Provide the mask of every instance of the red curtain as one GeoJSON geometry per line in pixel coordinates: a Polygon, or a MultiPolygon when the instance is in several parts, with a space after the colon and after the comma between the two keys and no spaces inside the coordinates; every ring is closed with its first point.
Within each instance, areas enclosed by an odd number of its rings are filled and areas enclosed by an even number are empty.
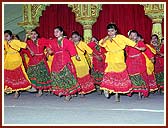
{"type": "Polygon", "coordinates": [[[144,38],[146,42],[149,42],[150,40],[152,29],[152,23],[151,19],[147,17],[144,13],[144,8],[142,5],[132,4],[133,5],[127,4],[106,4],[102,6],[102,11],[100,11],[99,16],[96,23],[93,26],[93,36],[95,36],[99,38],[99,39],[107,35],[107,32],[106,27],[108,23],[113,22],[118,26],[120,33],[126,36],[127,36],[127,34],[128,30],[133,29],[137,30],[144,38]]]}
{"type": "Polygon", "coordinates": [[[164,37],[164,17],[162,20],[162,37],[164,37]]]}
{"type": "Polygon", "coordinates": [[[62,26],[64,30],[68,37],[70,37],[72,32],[76,30],[81,34],[83,34],[83,28],[81,24],[76,22],[75,19],[75,15],[72,11],[71,8],[68,7],[68,5],[62,4],[52,4],[54,5],[47,6],[45,11],[42,12],[42,16],[40,18],[39,22],[40,26],[35,29],[40,33],[41,38],[42,37],[48,38],[52,38],[54,37],[53,32],[54,34],[54,28],[57,26],[62,26]]]}
{"type": "MultiPolygon", "coordinates": [[[[102,9],[99,14],[97,21],[93,26],[92,30],[93,32],[93,36],[95,36],[100,39],[100,38],[104,37],[107,33],[106,27],[108,23],[112,22],[116,23],[119,29],[121,34],[127,36],[127,34],[128,30],[133,29],[137,30],[144,38],[149,44],[152,31],[152,23],[151,19],[147,16],[145,15],[144,8],[142,5],[134,4],[103,4],[102,9]]],[[[45,11],[43,11],[42,15],[40,18],[40,26],[36,28],[42,37],[51,38],[53,37],[53,28],[59,25],[63,27],[68,37],[71,36],[72,31],[73,31],[77,30],[82,36],[83,34],[83,28],[81,24],[76,22],[75,19],[75,15],[72,11],[68,6],[69,5],[61,4],[57,4],[53,5],[47,6],[45,11]]],[[[164,32],[164,21],[162,24],[162,29],[164,32]]]]}

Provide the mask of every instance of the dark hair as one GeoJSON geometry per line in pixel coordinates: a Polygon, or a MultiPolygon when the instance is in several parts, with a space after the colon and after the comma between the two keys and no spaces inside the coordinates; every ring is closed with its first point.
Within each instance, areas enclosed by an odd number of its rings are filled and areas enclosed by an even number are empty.
{"type": "Polygon", "coordinates": [[[80,37],[80,42],[81,40],[84,41],[84,37],[83,36],[78,33],[80,32],[74,31],[73,31],[71,35],[71,36],[76,35],[80,37]]]}
{"type": "Polygon", "coordinates": [[[67,37],[67,35],[63,30],[63,36],[66,37],[67,37]]]}
{"type": "Polygon", "coordinates": [[[20,37],[18,35],[14,34],[11,36],[13,36],[13,40],[15,36],[19,41],[20,39],[20,37]]]}
{"type": "Polygon", "coordinates": [[[118,28],[116,24],[112,23],[111,23],[109,24],[108,24],[106,28],[109,29],[113,29],[117,30],[118,33],[118,28]]]}
{"type": "Polygon", "coordinates": [[[159,39],[157,34],[153,34],[151,37],[151,40],[153,36],[154,38],[154,35],[157,39],[158,40],[159,39]]]}
{"type": "Polygon", "coordinates": [[[84,41],[84,38],[81,34],[80,36],[80,40],[84,41]]]}
{"type": "Polygon", "coordinates": [[[63,36],[67,36],[67,34],[66,34],[61,26],[58,26],[54,28],[54,30],[57,29],[61,32],[63,32],[63,36]]]}
{"type": "Polygon", "coordinates": [[[6,30],[5,29],[4,34],[6,33],[10,35],[11,37],[13,35],[11,31],[10,30],[6,30]]]}
{"type": "Polygon", "coordinates": [[[97,37],[93,36],[92,38],[94,38],[98,41],[99,41],[97,37]]]}
{"type": "Polygon", "coordinates": [[[20,37],[17,35],[14,36],[19,40],[20,40],[20,37]]]}
{"type": "Polygon", "coordinates": [[[57,29],[62,32],[64,32],[63,28],[60,26],[58,26],[54,28],[54,30],[57,29]]]}
{"type": "Polygon", "coordinates": [[[76,35],[81,37],[82,36],[78,33],[80,32],[74,31],[73,30],[72,35],[76,35]]]}
{"type": "Polygon", "coordinates": [[[139,38],[143,39],[142,34],[141,36],[138,32],[137,37],[141,37],[139,38]]]}
{"type": "Polygon", "coordinates": [[[41,37],[40,36],[40,35],[36,29],[32,29],[34,30],[31,30],[31,32],[36,32],[36,34],[38,34],[37,38],[41,37]]]}
{"type": "Polygon", "coordinates": [[[164,39],[163,37],[161,40],[161,43],[164,39]]]}
{"type": "Polygon", "coordinates": [[[128,36],[132,35],[130,34],[132,33],[136,33],[138,37],[139,33],[135,30],[131,30],[130,32],[129,30],[128,36]]]}

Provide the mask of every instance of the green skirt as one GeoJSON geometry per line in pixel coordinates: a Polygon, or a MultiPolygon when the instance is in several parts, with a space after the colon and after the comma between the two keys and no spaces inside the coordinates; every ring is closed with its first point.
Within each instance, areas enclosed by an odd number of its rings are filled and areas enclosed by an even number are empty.
{"type": "Polygon", "coordinates": [[[51,88],[51,78],[48,70],[46,65],[45,65],[44,61],[41,61],[39,64],[31,66],[29,66],[27,70],[27,74],[32,84],[32,86],[38,89],[42,89],[47,90],[51,88]]]}
{"type": "Polygon", "coordinates": [[[103,79],[103,77],[104,73],[99,71],[95,71],[93,66],[91,70],[91,75],[93,79],[94,83],[95,84],[96,84],[100,85],[103,79]]]}
{"type": "Polygon", "coordinates": [[[157,85],[162,86],[164,86],[164,72],[159,72],[161,73],[157,73],[155,74],[156,80],[157,85]]]}
{"type": "Polygon", "coordinates": [[[61,94],[66,96],[75,94],[76,93],[81,90],[81,89],[78,83],[76,78],[75,77],[68,68],[66,65],[60,72],[51,72],[52,85],[52,89],[55,94],[58,95],[61,93],[61,94]]]}
{"type": "Polygon", "coordinates": [[[138,75],[129,75],[129,77],[133,86],[133,89],[140,88],[144,88],[142,89],[146,88],[146,82],[145,82],[140,74],[136,74],[138,75]]]}

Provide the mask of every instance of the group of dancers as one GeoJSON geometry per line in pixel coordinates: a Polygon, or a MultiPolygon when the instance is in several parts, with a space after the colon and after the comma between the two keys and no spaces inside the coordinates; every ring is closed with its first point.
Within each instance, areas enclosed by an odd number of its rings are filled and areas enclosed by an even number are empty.
{"type": "Polygon", "coordinates": [[[65,101],[70,101],[73,97],[79,95],[83,97],[87,94],[96,90],[101,93],[104,92],[105,97],[109,98],[111,93],[115,93],[115,100],[120,101],[119,94],[123,94],[130,96],[134,93],[139,93],[140,98],[141,96],[148,97],[150,92],[153,92],[160,89],[163,93],[164,87],[164,39],[162,39],[160,43],[158,36],[155,34],[151,36],[151,43],[144,43],[143,37],[135,30],[130,30],[128,33],[128,38],[118,33],[118,29],[116,24],[111,23],[107,25],[107,36],[99,41],[96,37],[92,37],[90,42],[86,43],[77,31],[72,32],[71,36],[68,40],[68,37],[64,35],[64,30],[60,25],[53,29],[55,38],[51,39],[42,38],[35,29],[28,33],[24,41],[21,40],[9,30],[4,31],[4,90],[6,94],[15,93],[14,98],[18,99],[21,91],[37,92],[35,96],[42,96],[43,92],[54,94],[58,96],[65,96],[65,101]]]}

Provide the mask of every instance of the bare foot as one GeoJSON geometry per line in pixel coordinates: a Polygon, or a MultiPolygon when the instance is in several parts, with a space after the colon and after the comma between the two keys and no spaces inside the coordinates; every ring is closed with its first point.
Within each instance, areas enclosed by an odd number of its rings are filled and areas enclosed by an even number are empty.
{"type": "Polygon", "coordinates": [[[116,102],[120,102],[120,97],[118,93],[116,93],[115,96],[115,100],[116,102]]]}
{"type": "Polygon", "coordinates": [[[43,93],[42,94],[42,90],[39,90],[37,95],[36,93],[37,98],[38,97],[41,97],[43,93]]]}
{"type": "Polygon", "coordinates": [[[33,87],[27,90],[29,92],[37,92],[37,89],[33,87]]]}
{"type": "Polygon", "coordinates": [[[19,92],[15,92],[14,99],[18,99],[20,95],[19,92]]]}
{"type": "Polygon", "coordinates": [[[69,100],[73,97],[69,96],[66,96],[65,99],[65,101],[71,101],[69,100]]]}
{"type": "Polygon", "coordinates": [[[104,94],[106,98],[109,98],[109,92],[106,90],[104,90],[104,94]]]}
{"type": "Polygon", "coordinates": [[[57,95],[60,97],[64,94],[61,92],[57,95]]]}
{"type": "Polygon", "coordinates": [[[84,98],[86,96],[84,94],[80,94],[80,98],[84,98]]]}

